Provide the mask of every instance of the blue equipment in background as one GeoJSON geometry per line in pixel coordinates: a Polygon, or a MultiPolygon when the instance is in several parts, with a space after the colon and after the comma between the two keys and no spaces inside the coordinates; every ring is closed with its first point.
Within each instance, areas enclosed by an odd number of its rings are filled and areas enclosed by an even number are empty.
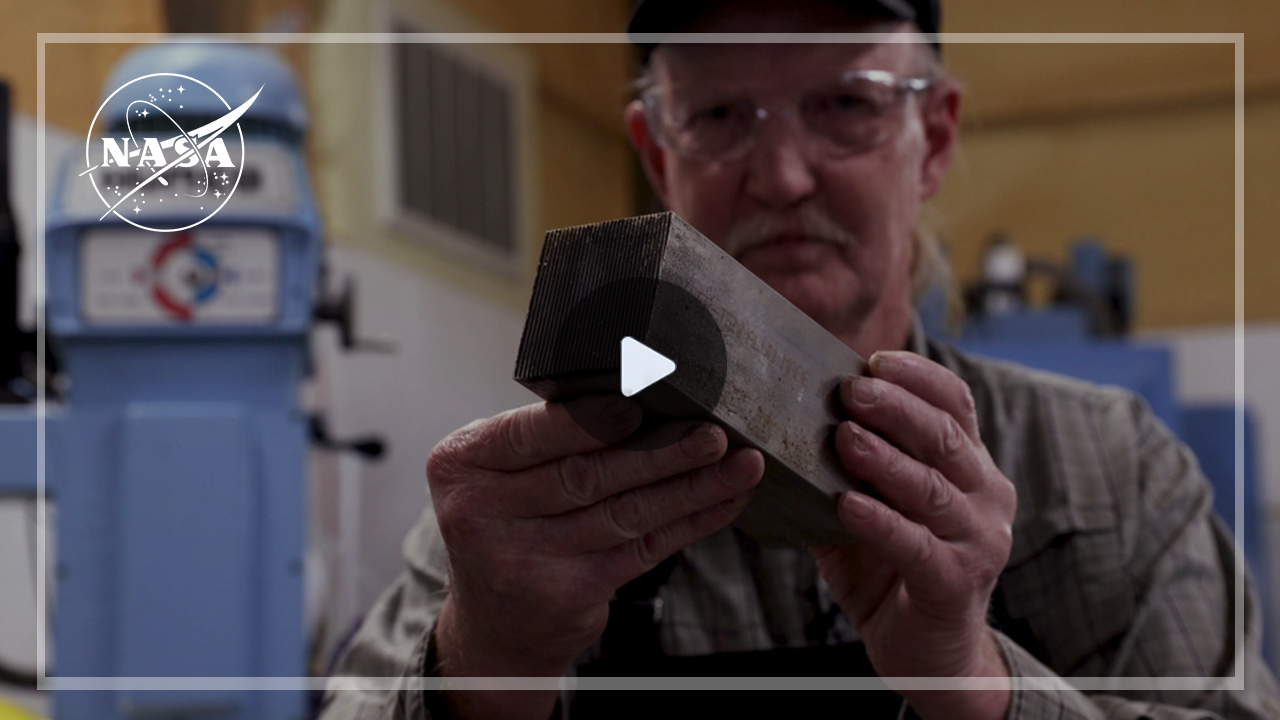
{"type": "MultiPolygon", "coordinates": [[[[319,290],[323,238],[300,143],[307,119],[301,95],[289,69],[268,50],[227,44],[196,43],[145,47],[125,57],[108,82],[104,96],[137,77],[171,72],[197,79],[219,92],[233,109],[262,92],[224,138],[238,144],[243,131],[243,168],[233,196],[212,219],[184,231],[158,232],[132,226],[105,211],[77,156],[63,167],[47,213],[47,327],[71,383],[64,405],[50,413],[46,433],[47,488],[57,507],[57,599],[52,674],[79,678],[292,678],[308,676],[303,609],[307,445],[314,426],[299,406],[298,392],[309,370],[308,341],[319,290]]],[[[293,691],[257,692],[236,689],[56,691],[53,711],[58,718],[303,718],[309,710],[302,685],[293,691]]],[[[35,423],[30,409],[0,409],[0,445],[6,458],[0,490],[35,491],[35,423]]],[[[153,222],[179,228],[207,216],[198,206],[213,194],[210,180],[204,201],[192,201],[168,183],[147,186],[153,222]]],[[[188,131],[229,111],[209,93],[175,92],[163,107],[188,131]]],[[[173,124],[148,115],[130,128],[138,136],[173,137],[173,124]]],[[[111,122],[124,116],[129,98],[122,94],[108,102],[101,115],[111,122]]],[[[124,167],[118,171],[127,188],[131,170],[144,178],[153,170],[124,167]]],[[[201,175],[195,172],[169,179],[175,186],[201,175]]],[[[117,138],[130,130],[108,124],[104,130],[117,138]]]]}
{"type": "MultiPolygon", "coordinates": [[[[1175,394],[1172,350],[1163,344],[1125,339],[1133,317],[1134,273],[1128,259],[1109,256],[1098,240],[1082,240],[1074,246],[1067,269],[1044,261],[1026,259],[1005,237],[997,235],[987,251],[983,279],[965,291],[968,322],[957,332],[945,327],[945,295],[936,291],[924,296],[919,310],[928,334],[954,344],[972,354],[996,358],[1096,383],[1120,386],[1144,398],[1156,416],[1192,449],[1214,490],[1214,509],[1235,531],[1236,465],[1236,435],[1235,408],[1230,405],[1189,405],[1179,402],[1175,394]],[[1048,276],[1055,284],[1054,303],[1043,309],[1026,305],[1026,275],[1037,273],[1048,276]]],[[[1242,540],[1246,559],[1262,601],[1265,628],[1280,621],[1272,610],[1263,495],[1254,456],[1254,427],[1246,410],[1243,434],[1242,540]]],[[[1278,650],[1268,644],[1264,654],[1274,664],[1278,650]]]]}

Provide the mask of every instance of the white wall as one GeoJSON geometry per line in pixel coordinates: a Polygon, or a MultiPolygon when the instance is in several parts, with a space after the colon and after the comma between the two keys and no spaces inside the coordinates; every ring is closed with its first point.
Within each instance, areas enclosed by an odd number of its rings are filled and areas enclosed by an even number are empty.
{"type": "Polygon", "coordinates": [[[428,452],[443,436],[473,420],[538,400],[512,379],[524,315],[419,272],[404,269],[368,253],[341,249],[332,252],[332,276],[351,273],[358,281],[358,328],[363,336],[392,339],[398,346],[394,354],[343,353],[332,331],[319,331],[315,342],[317,363],[315,399],[329,416],[332,434],[340,438],[375,433],[389,441],[389,452],[381,461],[363,464],[359,540],[360,576],[355,598],[365,610],[404,567],[400,551],[401,541],[429,503],[424,468],[428,452]]]}
{"type": "MultiPolygon", "coordinates": [[[[1244,398],[1256,421],[1258,462],[1263,475],[1265,492],[1270,499],[1268,516],[1280,521],[1280,374],[1280,323],[1246,324],[1244,331],[1244,398]]],[[[1171,342],[1175,350],[1177,395],[1182,402],[1232,402],[1234,398],[1235,333],[1232,327],[1211,327],[1150,336],[1171,342]]]]}

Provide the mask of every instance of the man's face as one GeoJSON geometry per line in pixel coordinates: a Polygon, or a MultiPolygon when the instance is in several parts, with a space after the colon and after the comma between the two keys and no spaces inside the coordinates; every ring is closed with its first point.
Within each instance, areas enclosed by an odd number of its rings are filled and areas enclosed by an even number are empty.
{"type": "MultiPolygon", "coordinates": [[[[912,238],[921,202],[936,191],[954,143],[958,91],[951,85],[920,94],[902,93],[889,111],[879,143],[851,154],[835,152],[807,125],[803,115],[826,90],[850,71],[885,70],[900,78],[921,77],[926,69],[922,45],[852,43],[848,44],[660,46],[653,59],[657,98],[671,106],[718,95],[764,108],[772,117],[756,123],[749,149],[738,157],[718,160],[685,156],[657,139],[635,103],[629,111],[632,135],[653,183],[665,203],[801,309],[864,355],[881,348],[901,348],[910,325],[912,238]]],[[[793,10],[784,21],[770,22],[761,14],[751,19],[776,32],[779,23],[797,22],[793,10]]],[[[829,19],[822,19],[818,29],[832,30],[829,19]]]]}

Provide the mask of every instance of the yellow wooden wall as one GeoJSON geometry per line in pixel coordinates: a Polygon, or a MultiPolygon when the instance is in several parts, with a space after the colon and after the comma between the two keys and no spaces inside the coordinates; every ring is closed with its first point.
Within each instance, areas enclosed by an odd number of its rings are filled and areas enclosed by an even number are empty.
{"type": "MultiPolygon", "coordinates": [[[[164,0],[0,0],[0,76],[12,85],[14,111],[34,117],[37,110],[37,33],[163,33],[169,31],[164,0]]],[[[46,118],[53,127],[78,135],[84,133],[100,101],[105,80],[117,61],[134,46],[130,44],[88,42],[46,43],[46,118]]],[[[249,32],[268,30],[288,16],[287,29],[308,30],[315,0],[224,0],[199,10],[204,31],[249,32]]],[[[306,47],[301,45],[276,48],[295,67],[302,82],[306,81],[305,65],[306,47]]]]}
{"type": "MultiPolygon", "coordinates": [[[[43,0],[37,3],[18,0],[0,0],[0,16],[3,20],[0,48],[0,76],[10,83],[15,111],[34,117],[37,103],[37,32],[164,32],[164,19],[160,0],[102,0],[95,2],[80,0],[43,0]]],[[[100,101],[103,82],[115,63],[130,47],[117,44],[76,44],[49,48],[46,70],[50,82],[47,88],[46,111],[49,122],[76,135],[84,133],[100,101]]]]}
{"type": "MultiPolygon", "coordinates": [[[[985,242],[993,231],[1004,230],[1035,255],[1061,260],[1075,236],[1097,235],[1111,248],[1131,255],[1137,262],[1137,321],[1139,330],[1226,323],[1234,318],[1235,180],[1236,161],[1234,116],[1235,48],[1229,44],[1162,44],[949,45],[944,51],[948,66],[967,86],[962,152],[948,184],[936,204],[959,278],[974,277],[985,242]]],[[[1129,0],[1125,2],[1025,3],[1008,0],[969,0],[947,4],[943,29],[953,32],[1244,32],[1245,64],[1244,198],[1245,318],[1252,321],[1280,319],[1280,284],[1275,281],[1280,263],[1280,161],[1280,4],[1267,0],[1239,0],[1228,4],[1195,0],[1129,0]]]]}

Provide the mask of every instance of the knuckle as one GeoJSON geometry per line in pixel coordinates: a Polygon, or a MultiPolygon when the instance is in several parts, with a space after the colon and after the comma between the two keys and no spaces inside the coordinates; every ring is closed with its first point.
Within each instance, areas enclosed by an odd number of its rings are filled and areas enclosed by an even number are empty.
{"type": "Polygon", "coordinates": [[[1016,516],[1018,505],[1018,496],[1016,488],[1011,481],[1004,478],[1000,484],[999,490],[1001,503],[1000,507],[1004,511],[1005,515],[1010,521],[1016,516]]]}
{"type": "Polygon", "coordinates": [[[931,564],[934,558],[935,548],[933,543],[919,537],[912,537],[911,542],[910,561],[921,566],[926,566],[931,564]]]}
{"type": "Polygon", "coordinates": [[[925,487],[925,511],[931,515],[941,515],[951,507],[955,498],[954,492],[950,483],[938,469],[930,467],[926,470],[925,487]]]}
{"type": "Polygon", "coordinates": [[[1012,534],[1002,529],[998,534],[996,545],[997,552],[991,573],[993,577],[999,574],[1007,563],[1012,549],[1013,541],[1012,534]]]}
{"type": "Polygon", "coordinates": [[[896,485],[900,485],[906,478],[908,470],[908,457],[901,452],[896,450],[888,453],[885,463],[885,471],[888,479],[896,485]]]}
{"type": "Polygon", "coordinates": [[[657,565],[662,559],[662,549],[665,545],[667,530],[663,529],[658,529],[643,535],[632,542],[635,560],[640,567],[647,570],[657,565]]]}
{"type": "Polygon", "coordinates": [[[976,401],[971,387],[967,383],[962,384],[961,409],[966,417],[976,418],[976,401]]]}
{"type": "Polygon", "coordinates": [[[990,532],[985,534],[964,562],[964,577],[968,579],[970,589],[975,590],[987,588],[994,584],[1005,568],[1012,546],[1012,537],[1001,529],[994,529],[990,532]]]}
{"type": "Polygon", "coordinates": [[[557,463],[559,482],[565,498],[578,505],[587,505],[593,503],[598,496],[602,483],[602,479],[597,455],[569,455],[557,463]]]}
{"type": "Polygon", "coordinates": [[[963,430],[956,419],[948,415],[944,419],[941,431],[940,444],[943,457],[947,459],[957,459],[964,451],[966,438],[963,430]]]}
{"type": "Polygon", "coordinates": [[[612,531],[625,539],[632,539],[640,536],[647,527],[649,515],[647,504],[637,493],[631,492],[610,497],[604,504],[604,510],[606,521],[612,531]]]}
{"type": "Polygon", "coordinates": [[[982,491],[984,506],[991,509],[987,511],[1002,521],[1012,522],[1016,514],[1019,503],[1018,492],[1013,482],[992,464],[987,464],[987,478],[982,491]]]}
{"type": "Polygon", "coordinates": [[[504,416],[501,421],[505,440],[511,452],[515,457],[526,460],[535,458],[538,452],[536,434],[532,425],[532,418],[529,413],[516,411],[504,416]]]}
{"type": "Polygon", "coordinates": [[[1007,556],[1007,552],[986,554],[971,564],[964,576],[969,579],[970,589],[974,591],[984,590],[992,585],[997,579],[1003,569],[1007,556]]]}
{"type": "Polygon", "coordinates": [[[998,556],[998,562],[995,563],[991,575],[992,580],[995,581],[1004,570],[1008,564],[1012,548],[1012,537],[1007,535],[1001,540],[1000,553],[998,556]]]}

